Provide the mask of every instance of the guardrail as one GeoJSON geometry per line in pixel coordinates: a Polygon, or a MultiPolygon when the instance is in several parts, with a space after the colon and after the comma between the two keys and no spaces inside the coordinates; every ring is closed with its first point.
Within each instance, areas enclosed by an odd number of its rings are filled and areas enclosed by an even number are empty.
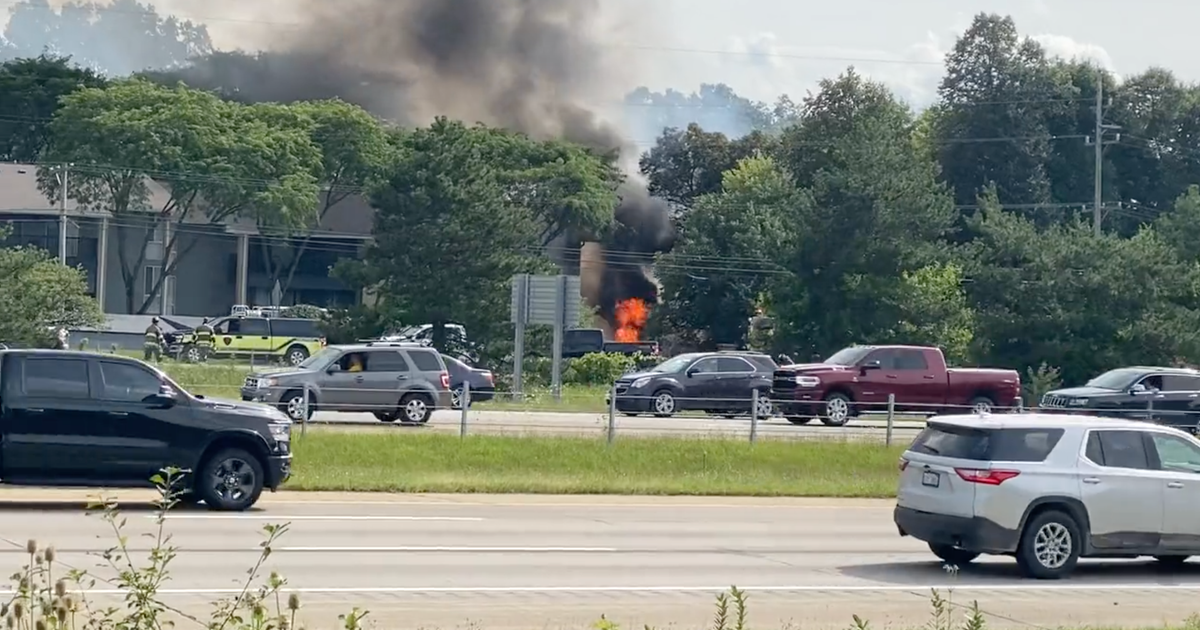
{"type": "MultiPolygon", "coordinates": [[[[772,400],[756,391],[749,397],[672,397],[669,409],[661,405],[662,397],[617,395],[610,389],[605,411],[578,411],[568,406],[533,409],[513,401],[511,392],[486,392],[492,408],[479,408],[469,387],[459,391],[439,390],[437,400],[427,394],[410,409],[405,406],[421,396],[406,396],[389,383],[387,388],[327,388],[278,386],[251,390],[256,401],[275,406],[291,416],[305,433],[309,424],[331,426],[428,426],[440,431],[457,431],[462,437],[474,433],[576,435],[599,435],[611,443],[619,436],[738,437],[754,442],[760,439],[846,439],[880,441],[891,446],[898,439],[911,439],[930,416],[986,412],[996,414],[1026,411],[1023,406],[950,405],[932,402],[898,402],[893,395],[882,401],[851,401],[835,415],[830,415],[822,401],[812,402],[801,414],[792,401],[772,400]],[[421,422],[426,407],[435,411],[427,422],[421,422]]],[[[1145,408],[1130,408],[1106,415],[1164,423],[1192,430],[1200,423],[1200,408],[1189,410],[1155,408],[1152,400],[1145,408]]],[[[1056,408],[1036,411],[1100,415],[1097,411],[1056,408]]],[[[235,389],[233,387],[203,386],[207,391],[235,389]]],[[[241,388],[222,397],[242,398],[241,388]]]]}

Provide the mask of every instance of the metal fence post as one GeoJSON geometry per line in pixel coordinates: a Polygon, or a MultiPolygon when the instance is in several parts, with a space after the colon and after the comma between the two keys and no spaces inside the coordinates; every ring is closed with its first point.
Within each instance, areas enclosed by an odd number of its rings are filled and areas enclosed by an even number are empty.
{"type": "Polygon", "coordinates": [[[306,433],[306,429],[309,418],[310,385],[306,383],[303,390],[303,398],[301,416],[301,434],[303,437],[306,433]]]}
{"type": "Polygon", "coordinates": [[[461,415],[460,426],[460,437],[466,437],[468,432],[468,413],[470,405],[470,381],[464,381],[462,391],[460,398],[461,415]]]}
{"type": "Polygon", "coordinates": [[[1153,394],[1148,394],[1146,403],[1147,418],[1146,416],[1147,421],[1153,421],[1154,417],[1153,394]]]}
{"type": "Polygon", "coordinates": [[[895,416],[895,394],[889,394],[888,399],[887,412],[886,429],[885,444],[890,447],[892,445],[895,416]]]}
{"type": "Polygon", "coordinates": [[[757,438],[759,418],[759,411],[758,406],[760,394],[759,390],[756,389],[752,391],[751,405],[752,403],[751,423],[749,437],[750,442],[752,443],[756,442],[757,438]]]}
{"type": "Polygon", "coordinates": [[[616,413],[616,388],[614,385],[610,390],[606,437],[608,445],[612,445],[615,439],[616,427],[615,421],[616,413]]]}

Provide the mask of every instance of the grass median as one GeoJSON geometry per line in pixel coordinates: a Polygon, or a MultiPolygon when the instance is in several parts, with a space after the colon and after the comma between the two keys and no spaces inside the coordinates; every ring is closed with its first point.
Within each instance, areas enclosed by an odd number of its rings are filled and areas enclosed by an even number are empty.
{"type": "Polygon", "coordinates": [[[894,496],[898,457],[903,448],[857,442],[820,442],[765,441],[754,444],[742,441],[715,439],[644,438],[619,440],[609,447],[602,439],[582,437],[468,436],[398,432],[389,434],[314,431],[295,440],[295,476],[286,487],[299,490],[467,493],[592,494],[836,497],[870,498],[894,496]]]}

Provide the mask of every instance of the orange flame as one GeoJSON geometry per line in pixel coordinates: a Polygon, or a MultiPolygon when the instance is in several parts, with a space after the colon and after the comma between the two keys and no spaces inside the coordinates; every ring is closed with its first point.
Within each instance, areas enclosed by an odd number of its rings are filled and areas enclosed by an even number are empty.
{"type": "Polygon", "coordinates": [[[634,342],[639,341],[641,332],[647,322],[649,311],[646,301],[636,298],[630,298],[617,303],[615,312],[618,328],[615,333],[615,339],[619,342],[634,342]]]}

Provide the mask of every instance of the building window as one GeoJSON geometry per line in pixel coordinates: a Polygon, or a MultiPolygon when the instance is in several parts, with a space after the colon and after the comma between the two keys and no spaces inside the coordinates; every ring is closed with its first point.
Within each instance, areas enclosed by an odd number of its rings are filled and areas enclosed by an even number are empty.
{"type": "MultiPolygon", "coordinates": [[[[161,267],[156,265],[149,265],[144,268],[143,279],[144,285],[143,300],[149,300],[161,275],[161,267]]],[[[160,300],[156,298],[151,302],[149,310],[153,311],[157,311],[160,300]]]]}

